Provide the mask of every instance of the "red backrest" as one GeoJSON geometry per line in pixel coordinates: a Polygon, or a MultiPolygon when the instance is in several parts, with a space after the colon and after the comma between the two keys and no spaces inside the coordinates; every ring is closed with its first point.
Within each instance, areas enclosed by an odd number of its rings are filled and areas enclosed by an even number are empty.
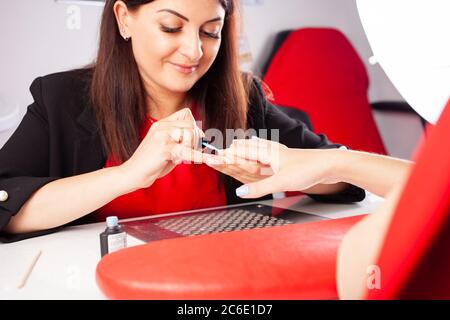
{"type": "Polygon", "coordinates": [[[325,133],[332,142],[341,143],[353,149],[387,154],[376,126],[367,97],[367,92],[369,83],[365,66],[347,38],[339,30],[324,28],[307,28],[293,31],[287,38],[273,58],[264,79],[273,92],[275,102],[281,105],[291,106],[303,110],[310,116],[314,129],[318,133],[325,133]]]}
{"type": "Polygon", "coordinates": [[[450,133],[450,100],[437,125],[429,130],[429,134],[417,155],[416,164],[413,169],[397,206],[389,228],[377,263],[381,273],[381,288],[369,290],[366,298],[373,299],[450,299],[450,191],[450,148],[447,144],[450,133]]]}

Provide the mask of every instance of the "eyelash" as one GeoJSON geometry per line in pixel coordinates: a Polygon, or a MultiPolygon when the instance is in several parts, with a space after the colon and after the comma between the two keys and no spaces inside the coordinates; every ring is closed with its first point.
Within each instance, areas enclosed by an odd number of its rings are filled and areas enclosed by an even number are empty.
{"type": "MultiPolygon", "coordinates": [[[[180,29],[182,28],[171,28],[163,26],[161,26],[161,30],[164,32],[174,34],[172,33],[176,33],[182,30],[180,29]]],[[[201,32],[208,37],[212,38],[213,39],[220,39],[220,35],[218,34],[210,33],[203,31],[201,32]]]]}

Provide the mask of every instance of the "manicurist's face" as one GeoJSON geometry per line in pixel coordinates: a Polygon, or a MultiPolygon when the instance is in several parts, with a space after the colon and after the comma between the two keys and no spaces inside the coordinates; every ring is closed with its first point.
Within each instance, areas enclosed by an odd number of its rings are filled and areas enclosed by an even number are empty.
{"type": "Polygon", "coordinates": [[[218,0],[156,0],[139,7],[137,11],[128,12],[126,20],[128,33],[131,38],[133,53],[140,72],[145,84],[154,90],[165,90],[179,93],[186,92],[206,73],[213,63],[218,53],[221,42],[221,32],[224,23],[225,11],[218,0]]]}

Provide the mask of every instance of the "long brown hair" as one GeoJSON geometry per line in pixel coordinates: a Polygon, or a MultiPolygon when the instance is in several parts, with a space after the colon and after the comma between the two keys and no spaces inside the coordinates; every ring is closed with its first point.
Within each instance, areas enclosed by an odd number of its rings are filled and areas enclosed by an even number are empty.
{"type": "MultiPolygon", "coordinates": [[[[91,98],[99,125],[106,155],[113,155],[116,161],[123,162],[130,158],[140,143],[138,130],[146,116],[146,104],[144,88],[132,50],[131,43],[124,40],[119,31],[113,10],[114,3],[118,0],[106,0],[100,28],[100,37],[98,54],[94,67],[90,92],[91,98]]],[[[248,101],[248,94],[249,78],[241,75],[239,68],[237,19],[238,19],[237,0],[218,0],[226,12],[225,21],[222,33],[222,42],[217,56],[213,64],[208,71],[193,87],[189,93],[196,103],[204,118],[204,129],[213,128],[218,129],[225,135],[225,129],[246,129],[248,101]]],[[[129,10],[135,10],[141,5],[146,4],[155,0],[123,0],[129,10]]]]}

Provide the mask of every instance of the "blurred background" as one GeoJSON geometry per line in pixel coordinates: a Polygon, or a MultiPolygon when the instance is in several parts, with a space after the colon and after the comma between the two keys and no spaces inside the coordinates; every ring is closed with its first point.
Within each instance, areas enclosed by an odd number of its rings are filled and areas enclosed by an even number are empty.
{"type": "MultiPolygon", "coordinates": [[[[412,157],[416,146],[424,131],[424,124],[416,114],[411,111],[374,59],[359,18],[355,0],[241,0],[244,24],[241,38],[242,70],[250,70],[264,79],[268,67],[285,40],[279,33],[288,30],[300,30],[305,28],[336,29],[347,39],[362,62],[368,76],[369,84],[366,95],[371,107],[370,111],[387,154],[407,159],[412,157]]],[[[13,0],[15,1],[2,1],[0,24],[3,38],[0,54],[0,147],[5,143],[20,121],[32,99],[29,89],[30,84],[36,77],[83,66],[93,61],[97,50],[98,32],[101,13],[103,9],[101,1],[13,0]]],[[[326,57],[329,63],[343,65],[342,57],[329,52],[326,57]]],[[[315,127],[315,120],[312,116],[312,126],[315,127]]],[[[276,103],[278,92],[274,90],[276,103]]],[[[289,105],[299,109],[303,107],[289,105]]]]}

